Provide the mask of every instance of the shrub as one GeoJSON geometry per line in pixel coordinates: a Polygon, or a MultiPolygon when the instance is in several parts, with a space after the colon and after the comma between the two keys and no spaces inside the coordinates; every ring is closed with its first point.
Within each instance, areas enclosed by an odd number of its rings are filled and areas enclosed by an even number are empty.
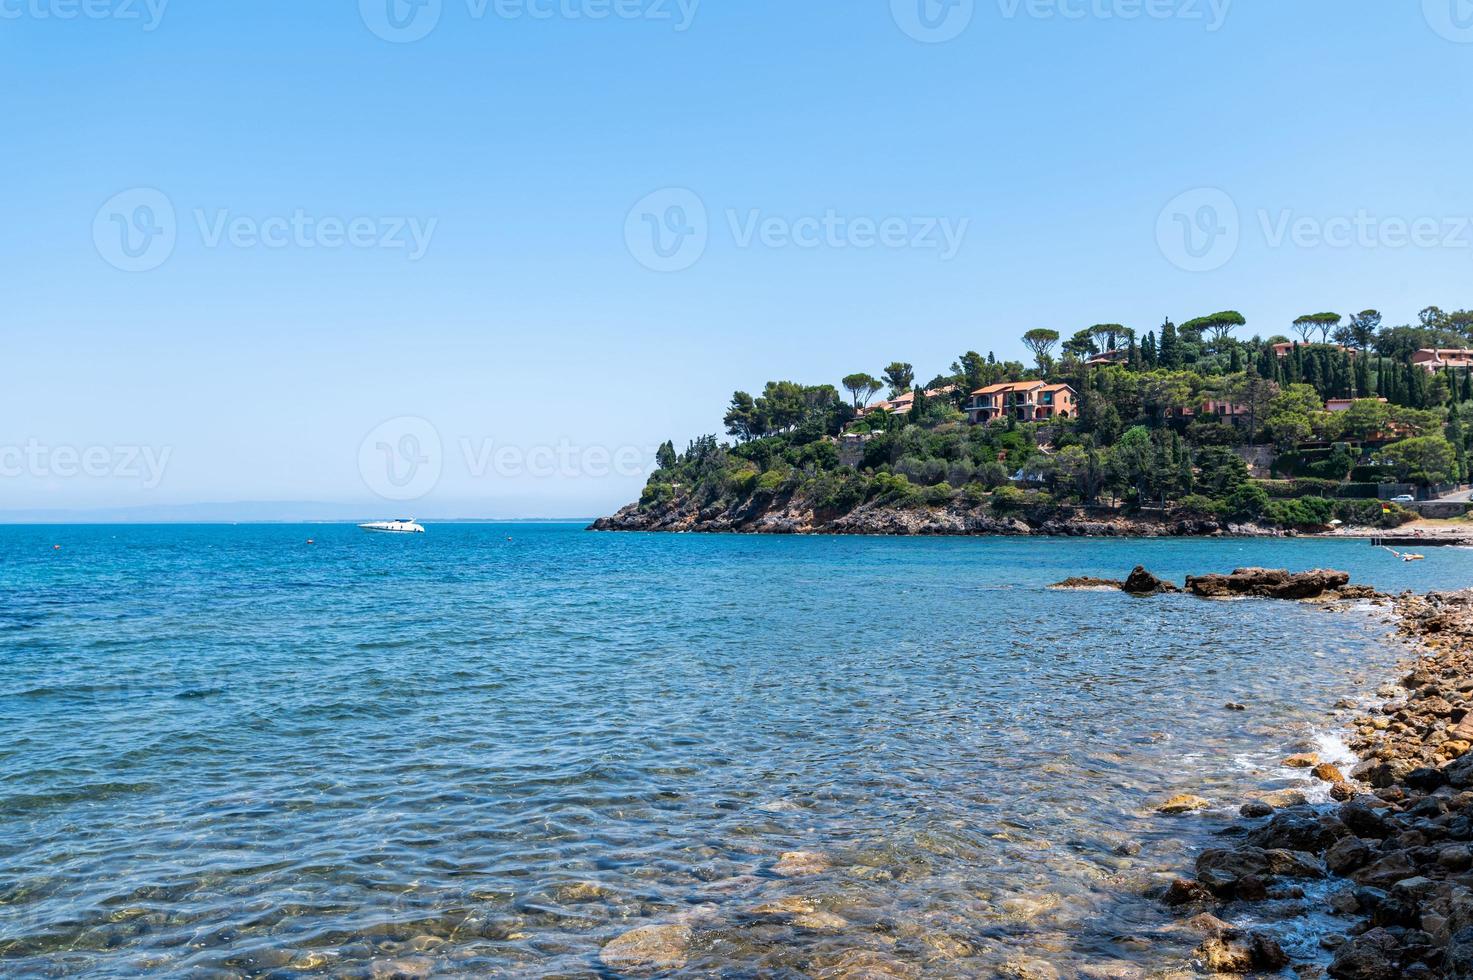
{"type": "Polygon", "coordinates": [[[1199,494],[1192,494],[1184,497],[1179,501],[1174,509],[1175,513],[1185,517],[1199,518],[1216,517],[1223,511],[1221,505],[1207,497],[1199,494]]]}
{"type": "Polygon", "coordinates": [[[923,489],[920,495],[921,502],[928,506],[944,506],[951,503],[957,493],[948,485],[943,483],[930,486],[923,489]]]}
{"type": "Polygon", "coordinates": [[[760,475],[756,481],[755,492],[763,494],[775,494],[785,484],[786,473],[778,469],[772,469],[760,475]]]}
{"type": "Polygon", "coordinates": [[[1233,518],[1245,520],[1255,519],[1263,514],[1269,503],[1269,494],[1258,484],[1246,484],[1237,488],[1224,502],[1226,513],[1233,518]]]}
{"type": "Polygon", "coordinates": [[[674,499],[675,494],[673,486],[666,482],[650,482],[643,490],[640,501],[641,506],[648,507],[666,505],[674,499]]]}
{"type": "Polygon", "coordinates": [[[961,491],[961,500],[969,507],[978,507],[988,499],[988,490],[983,484],[976,482],[965,484],[961,491]]]}
{"type": "Polygon", "coordinates": [[[1010,512],[1020,509],[1024,504],[1027,498],[1025,493],[1016,487],[1008,486],[1000,486],[993,491],[991,498],[991,505],[994,510],[1000,512],[1010,512]]]}

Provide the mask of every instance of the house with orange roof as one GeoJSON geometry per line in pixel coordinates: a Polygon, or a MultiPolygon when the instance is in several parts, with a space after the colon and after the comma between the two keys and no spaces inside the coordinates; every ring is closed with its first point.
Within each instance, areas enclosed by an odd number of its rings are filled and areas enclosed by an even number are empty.
{"type": "Polygon", "coordinates": [[[1411,356],[1411,363],[1433,373],[1444,368],[1463,369],[1473,368],[1473,349],[1420,349],[1411,356]]]}
{"type": "MultiPolygon", "coordinates": [[[[874,412],[882,410],[893,415],[908,414],[913,407],[915,396],[914,391],[907,391],[891,399],[878,401],[859,410],[858,417],[862,418],[874,412]]],[[[955,384],[936,389],[928,389],[925,396],[930,399],[952,394],[956,389],[955,384]]]]}
{"type": "Polygon", "coordinates": [[[1025,381],[991,385],[974,391],[970,399],[963,407],[971,424],[988,424],[1003,418],[1012,418],[1025,422],[1045,421],[1056,418],[1065,419],[1078,417],[1078,397],[1074,389],[1066,384],[1049,384],[1043,381],[1025,381]]]}

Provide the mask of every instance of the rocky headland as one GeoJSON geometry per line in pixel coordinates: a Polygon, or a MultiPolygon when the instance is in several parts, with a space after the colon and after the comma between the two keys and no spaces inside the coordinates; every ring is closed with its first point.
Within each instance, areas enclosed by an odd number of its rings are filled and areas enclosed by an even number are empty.
{"type": "MultiPolygon", "coordinates": [[[[1201,936],[1195,958],[1208,972],[1275,975],[1290,967],[1300,977],[1328,976],[1343,980],[1393,980],[1404,977],[1473,977],[1473,590],[1391,597],[1351,584],[1345,573],[1320,570],[1304,573],[1257,569],[1190,578],[1180,588],[1137,567],[1127,580],[1076,579],[1058,584],[1062,588],[1116,588],[1141,596],[1183,591],[1202,598],[1261,597],[1323,602],[1372,600],[1390,606],[1398,629],[1415,646],[1416,658],[1400,681],[1377,690],[1375,706],[1353,716],[1348,742],[1361,761],[1348,773],[1308,752],[1283,760],[1286,766],[1303,768],[1330,787],[1331,805],[1315,805],[1294,791],[1244,803],[1240,818],[1218,845],[1198,855],[1194,877],[1175,880],[1161,898],[1182,911],[1185,927],[1201,936]],[[1274,936],[1311,917],[1328,917],[1335,925],[1321,935],[1322,961],[1294,963],[1274,936]]],[[[1193,796],[1178,796],[1159,805],[1162,815],[1188,814],[1209,804],[1193,796]]]]}
{"type": "Polygon", "coordinates": [[[630,504],[611,516],[599,518],[590,526],[590,530],[655,532],[910,536],[977,535],[996,536],[1129,537],[1280,536],[1293,533],[1257,524],[1224,522],[1213,518],[1174,518],[1169,516],[1131,515],[1106,509],[1063,506],[1001,515],[985,507],[966,507],[959,504],[937,507],[899,507],[871,502],[842,513],[827,512],[799,499],[765,505],[701,506],[686,498],[678,498],[662,505],[630,504]]]}

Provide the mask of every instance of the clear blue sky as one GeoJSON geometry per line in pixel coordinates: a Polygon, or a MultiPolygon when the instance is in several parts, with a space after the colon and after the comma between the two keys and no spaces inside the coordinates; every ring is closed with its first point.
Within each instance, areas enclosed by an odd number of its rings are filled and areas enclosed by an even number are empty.
{"type": "Polygon", "coordinates": [[[400,0],[261,0],[250,5],[151,0],[2,0],[0,77],[8,94],[2,128],[5,383],[0,388],[0,447],[32,447],[0,458],[0,510],[286,500],[431,516],[594,515],[637,495],[641,476],[601,476],[600,452],[716,431],[729,393],[781,377],[818,383],[903,358],[929,377],[967,348],[1019,357],[1022,331],[1116,321],[1141,327],[1235,307],[1265,336],[1305,311],[1382,308],[1389,324],[1410,321],[1423,305],[1472,305],[1473,23],[1454,2],[1127,0],[894,0],[705,0],[443,0],[418,9],[400,0]],[[397,422],[363,445],[377,425],[403,416],[429,420],[441,445],[425,497],[381,501],[374,453],[417,455],[397,422]],[[514,463],[540,447],[572,447],[575,473],[528,477],[514,463]],[[660,271],[644,216],[697,234],[660,271]],[[1230,232],[1232,215],[1201,188],[1224,191],[1240,229],[1184,250],[1174,207],[1195,227],[1230,232]],[[168,455],[158,481],[124,465],[133,446],[168,455]],[[872,245],[863,224],[899,218],[896,245],[872,245]],[[76,475],[56,449],[95,450],[92,475],[76,475]],[[830,216],[846,223],[807,246],[785,244],[830,216]],[[931,226],[965,229],[958,249],[935,248],[931,226]],[[1359,215],[1367,226],[1344,246],[1323,242],[1359,215]],[[1404,244],[1396,221],[1424,221],[1424,241],[1404,244]],[[487,447],[511,447],[513,463],[488,463],[487,447]],[[362,218],[359,244],[343,244],[348,221],[362,218]],[[754,213],[772,226],[744,237],[754,213]],[[312,230],[288,230],[299,211],[312,230]]]}

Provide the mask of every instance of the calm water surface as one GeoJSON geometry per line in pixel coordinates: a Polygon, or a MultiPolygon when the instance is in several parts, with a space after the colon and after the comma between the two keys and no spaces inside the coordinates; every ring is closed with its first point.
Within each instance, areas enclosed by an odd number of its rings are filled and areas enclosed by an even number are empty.
{"type": "Polygon", "coordinates": [[[900,975],[989,976],[1043,959],[1066,975],[1171,975],[1192,947],[1143,891],[1184,867],[1247,793],[1299,784],[1276,763],[1286,751],[1324,738],[1335,701],[1368,694],[1400,656],[1375,612],[1337,617],[1307,606],[1047,591],[1046,584],[1076,573],[1121,575],[1138,562],[1170,577],[1249,564],[1342,568],[1383,589],[1473,585],[1473,551],[1430,548],[1428,562],[1406,566],[1360,542],[895,540],[596,535],[561,526],[439,525],[416,537],[372,536],[345,526],[0,528],[0,968],[4,976],[600,975],[600,945],[636,925],[682,923],[693,929],[684,975],[821,977],[868,953],[900,975]],[[1174,792],[1195,792],[1221,805],[1202,817],[1158,818],[1152,806],[1174,792]],[[791,850],[821,854],[818,873],[784,876],[777,862],[791,850]],[[758,907],[798,896],[820,913],[801,924],[758,907]]]}

